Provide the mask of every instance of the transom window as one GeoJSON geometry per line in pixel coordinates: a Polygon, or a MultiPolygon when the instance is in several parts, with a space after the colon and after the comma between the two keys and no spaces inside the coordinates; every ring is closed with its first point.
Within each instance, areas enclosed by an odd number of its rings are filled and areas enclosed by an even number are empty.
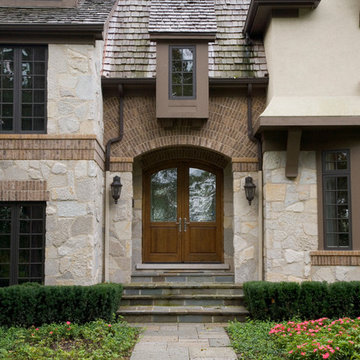
{"type": "Polygon", "coordinates": [[[195,46],[170,46],[170,77],[169,75],[170,83],[170,90],[169,99],[193,99],[196,97],[195,94],[195,46]]]}
{"type": "Polygon", "coordinates": [[[42,283],[44,276],[44,256],[45,234],[45,203],[0,203],[0,286],[6,286],[28,282],[35,282],[42,283]]]}
{"type": "Polygon", "coordinates": [[[324,215],[324,231],[325,249],[331,249],[336,250],[343,249],[347,250],[352,248],[351,229],[350,178],[350,155],[348,150],[337,150],[335,151],[325,151],[322,158],[323,168],[323,193],[324,215]]]}
{"type": "Polygon", "coordinates": [[[46,129],[46,90],[47,58],[47,48],[43,46],[24,47],[14,46],[0,46],[0,132],[5,133],[44,133],[46,129]]]}

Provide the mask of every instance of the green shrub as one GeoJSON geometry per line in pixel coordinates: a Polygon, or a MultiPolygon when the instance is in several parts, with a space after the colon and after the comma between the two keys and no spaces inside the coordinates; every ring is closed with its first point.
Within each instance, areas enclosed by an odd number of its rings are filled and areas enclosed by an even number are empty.
{"type": "Polygon", "coordinates": [[[322,317],[336,318],[343,317],[356,317],[360,315],[360,282],[338,282],[329,284],[325,282],[312,282],[308,281],[300,284],[291,282],[283,282],[277,283],[269,282],[253,281],[244,284],[245,303],[252,319],[261,320],[270,320],[277,321],[288,320],[297,317],[303,319],[316,319],[322,317]]]}
{"type": "Polygon", "coordinates": [[[322,317],[327,316],[328,308],[328,298],[329,292],[328,288],[330,286],[325,282],[312,282],[308,281],[301,283],[300,287],[299,302],[299,316],[304,319],[316,319],[322,317]]]}
{"type": "Polygon", "coordinates": [[[81,324],[98,319],[111,320],[112,316],[117,310],[120,303],[122,291],[122,286],[118,284],[101,284],[90,286],[44,286],[23,284],[25,285],[17,285],[4,288],[0,288],[0,325],[5,326],[15,326],[13,325],[25,326],[38,325],[47,323],[69,321],[81,324]]]}
{"type": "Polygon", "coordinates": [[[299,284],[291,282],[282,282],[278,283],[253,281],[245,283],[244,286],[245,302],[252,318],[259,320],[269,320],[280,321],[284,319],[288,319],[298,315],[298,301],[300,288],[299,284]]]}

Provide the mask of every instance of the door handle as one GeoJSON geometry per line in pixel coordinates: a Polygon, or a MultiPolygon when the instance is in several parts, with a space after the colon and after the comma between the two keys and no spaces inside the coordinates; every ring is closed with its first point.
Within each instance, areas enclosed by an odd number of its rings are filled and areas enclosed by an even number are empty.
{"type": "Polygon", "coordinates": [[[178,231],[181,232],[182,224],[182,220],[180,217],[178,222],[175,223],[178,225],[178,231]]]}
{"type": "Polygon", "coordinates": [[[187,218],[184,218],[184,232],[188,231],[187,230],[187,225],[190,225],[190,222],[187,222],[187,218]]]}

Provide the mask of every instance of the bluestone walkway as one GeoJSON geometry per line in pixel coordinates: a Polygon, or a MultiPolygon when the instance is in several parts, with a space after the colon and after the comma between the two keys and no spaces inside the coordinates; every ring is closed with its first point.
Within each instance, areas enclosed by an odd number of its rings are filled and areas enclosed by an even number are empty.
{"type": "Polygon", "coordinates": [[[139,341],[136,345],[132,354],[131,360],[203,360],[237,360],[236,354],[230,346],[230,340],[224,329],[227,324],[211,323],[180,323],[176,324],[162,323],[154,323],[150,324],[136,324],[143,329],[139,341]]]}

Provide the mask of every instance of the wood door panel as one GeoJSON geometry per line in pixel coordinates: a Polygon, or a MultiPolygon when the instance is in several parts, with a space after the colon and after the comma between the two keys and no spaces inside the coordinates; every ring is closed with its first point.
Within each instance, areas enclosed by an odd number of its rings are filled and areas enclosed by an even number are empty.
{"type": "Polygon", "coordinates": [[[172,254],[170,253],[176,254],[178,251],[178,239],[177,228],[171,228],[163,226],[151,227],[151,236],[150,253],[165,253],[172,254]]]}
{"type": "Polygon", "coordinates": [[[216,233],[216,226],[211,227],[209,226],[190,226],[189,229],[189,254],[200,253],[216,253],[217,244],[216,233]]]}
{"type": "Polygon", "coordinates": [[[148,263],[155,262],[210,262],[219,263],[223,261],[223,176],[222,169],[198,162],[179,160],[161,164],[157,167],[143,173],[143,261],[148,263]],[[155,208],[150,204],[154,200],[155,208]]]}

